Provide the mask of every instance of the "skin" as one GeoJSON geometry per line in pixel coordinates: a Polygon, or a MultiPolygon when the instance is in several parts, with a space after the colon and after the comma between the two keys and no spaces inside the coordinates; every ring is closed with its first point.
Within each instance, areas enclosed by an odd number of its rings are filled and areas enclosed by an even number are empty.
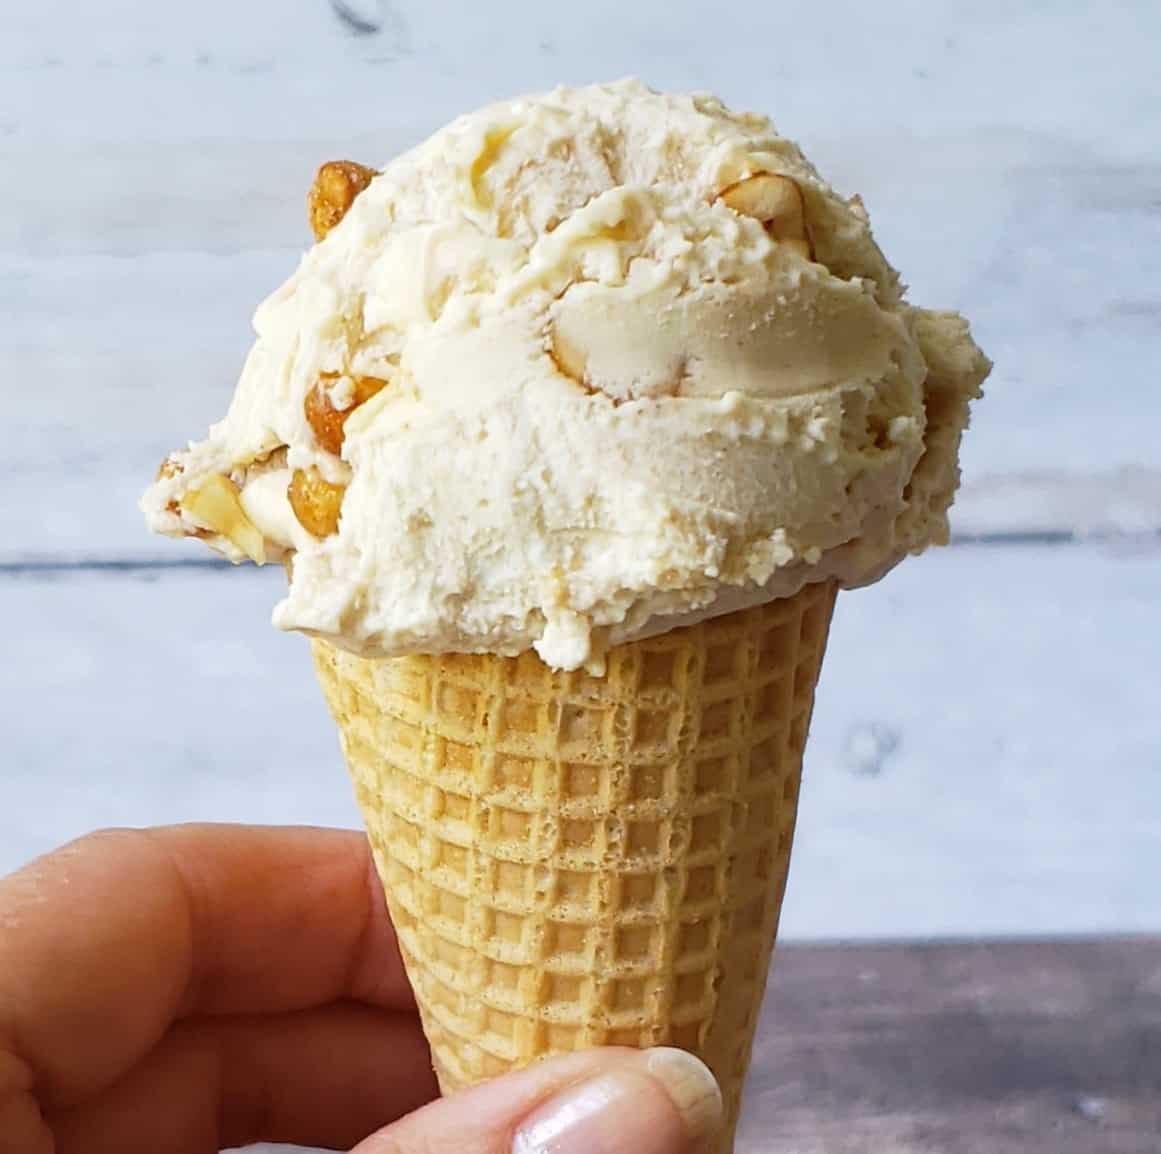
{"type": "Polygon", "coordinates": [[[375,1154],[507,1154],[519,1127],[592,1078],[614,1076],[634,1087],[631,1119],[605,1141],[584,1144],[596,1154],[620,1148],[627,1133],[640,1153],[682,1154],[689,1148],[680,1118],[659,1084],[642,1073],[642,1055],[630,1050],[596,1050],[551,1061],[439,1101],[429,1055],[364,836],[335,830],[188,826],[144,831],[111,831],[86,837],[0,881],[0,1154],[203,1154],[258,1141],[288,1142],[375,1154]]]}
{"type": "Polygon", "coordinates": [[[207,1151],[263,1139],[343,1147],[436,1096],[436,1088],[421,1030],[363,837],[342,832],[201,826],[147,831],[114,831],[90,836],[30,865],[0,885],[0,1150],[31,1154],[207,1151]]]}

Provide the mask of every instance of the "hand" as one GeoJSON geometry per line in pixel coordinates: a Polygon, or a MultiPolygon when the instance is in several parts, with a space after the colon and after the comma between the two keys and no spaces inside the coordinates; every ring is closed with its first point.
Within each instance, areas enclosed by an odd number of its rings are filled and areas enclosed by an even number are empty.
{"type": "Polygon", "coordinates": [[[85,838],[0,881],[0,1154],[203,1154],[258,1141],[289,1142],[382,1154],[696,1154],[717,1126],[722,1106],[715,1082],[700,1061],[678,1051],[597,1050],[556,1059],[439,1101],[427,1049],[364,837],[328,830],[192,826],[146,831],[112,831],[85,838]]]}

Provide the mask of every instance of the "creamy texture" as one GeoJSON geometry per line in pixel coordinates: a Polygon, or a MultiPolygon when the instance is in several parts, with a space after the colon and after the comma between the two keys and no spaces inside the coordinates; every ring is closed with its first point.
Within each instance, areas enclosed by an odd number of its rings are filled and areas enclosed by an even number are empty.
{"type": "MultiPolygon", "coordinates": [[[[795,591],[805,582],[835,577],[848,586],[874,581],[905,554],[946,539],[961,432],[988,365],[959,316],[913,309],[872,238],[861,203],[842,200],[766,119],[731,113],[710,96],[666,96],[625,82],[503,103],[462,118],[385,168],[256,315],[257,338],[226,418],[174,459],[181,472],[158,480],[142,501],[152,528],[179,536],[203,527],[179,503],[215,473],[231,476],[272,560],[293,554],[289,594],[274,612],[277,626],[323,636],[363,654],[536,649],[554,667],[599,669],[608,644],[795,591]],[[812,258],[720,200],[721,192],[760,172],[790,177],[801,191],[812,258]],[[292,470],[309,468],[346,489],[337,533],[320,541],[299,526],[285,496],[292,470]],[[355,377],[383,378],[388,385],[348,416],[341,461],[320,447],[304,414],[305,396],[322,380],[335,409],[353,404],[355,377]]],[[[211,533],[210,543],[237,560],[238,546],[211,533]]]]}

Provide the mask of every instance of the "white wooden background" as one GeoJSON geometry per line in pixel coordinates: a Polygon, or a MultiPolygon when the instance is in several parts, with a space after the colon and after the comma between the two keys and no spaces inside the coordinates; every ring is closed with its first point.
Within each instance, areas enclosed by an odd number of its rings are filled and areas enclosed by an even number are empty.
{"type": "Polygon", "coordinates": [[[1103,4],[1042,0],[838,0],[819,6],[751,0],[709,5],[693,0],[519,0],[485,3],[349,0],[368,30],[338,19],[328,0],[102,0],[7,1],[0,38],[0,355],[4,374],[0,474],[0,870],[93,826],[199,818],[355,823],[357,819],[301,639],[276,635],[266,623],[281,574],[197,568],[201,553],[146,536],[134,503],[163,453],[222,413],[247,344],[250,308],[291,269],[307,238],[302,196],[319,161],[345,154],[378,164],[468,106],[520,91],[635,73],[662,87],[715,89],[732,103],[769,110],[843,190],[863,192],[883,244],[924,304],[962,307],[997,366],[965,451],[966,482],[954,547],[905,566],[876,589],[842,597],[818,705],[784,930],[795,939],[1161,930],[1161,271],[1161,8],[1152,0],[1103,4]]]}

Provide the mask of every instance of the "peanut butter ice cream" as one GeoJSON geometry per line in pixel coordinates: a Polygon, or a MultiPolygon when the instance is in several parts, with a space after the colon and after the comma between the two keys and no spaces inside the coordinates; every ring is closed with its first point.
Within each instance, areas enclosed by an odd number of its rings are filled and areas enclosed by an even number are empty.
{"type": "Polygon", "coordinates": [[[273,613],[276,626],[312,634],[363,656],[469,652],[515,655],[532,647],[553,668],[601,670],[609,646],[796,593],[806,583],[833,580],[850,587],[874,581],[905,555],[946,540],[960,437],[989,366],[959,315],[914,308],[874,240],[861,201],[841,198],[765,117],[733,113],[712,96],[667,96],[630,81],[507,101],[461,118],[378,171],[346,161],[324,166],[309,199],[317,241],[290,279],[257,309],[256,338],[228,412],[205,439],[171,455],[142,501],[151,528],[175,536],[197,535],[232,560],[291,560],[289,592],[273,613]]]}

